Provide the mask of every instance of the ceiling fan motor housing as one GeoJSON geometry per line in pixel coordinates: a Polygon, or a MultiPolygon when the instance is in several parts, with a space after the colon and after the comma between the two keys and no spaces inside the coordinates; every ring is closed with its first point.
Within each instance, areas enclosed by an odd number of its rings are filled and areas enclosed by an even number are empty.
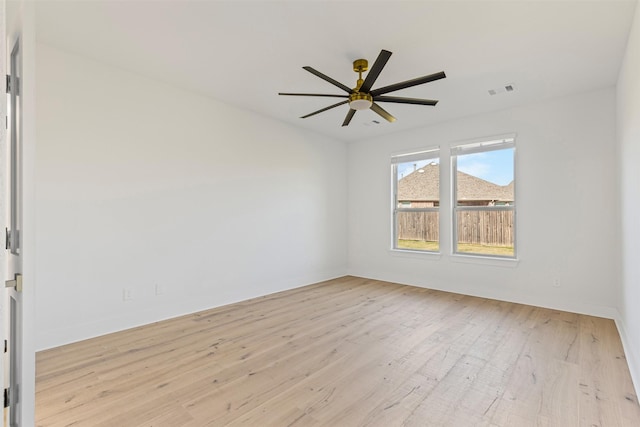
{"type": "Polygon", "coordinates": [[[373,99],[371,95],[367,93],[355,92],[349,95],[349,105],[351,109],[358,110],[364,110],[370,108],[373,102],[373,99]]]}

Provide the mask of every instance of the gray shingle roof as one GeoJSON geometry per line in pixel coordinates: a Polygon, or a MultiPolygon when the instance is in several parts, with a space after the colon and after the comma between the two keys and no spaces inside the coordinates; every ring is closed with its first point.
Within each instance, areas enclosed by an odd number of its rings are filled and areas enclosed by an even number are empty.
{"type": "MultiPolygon", "coordinates": [[[[398,201],[439,201],[439,164],[431,163],[413,172],[399,180],[398,185],[398,201]]],[[[457,173],[458,191],[458,200],[490,200],[510,202],[514,200],[513,190],[514,186],[512,182],[504,187],[471,175],[458,171],[457,173]]]]}

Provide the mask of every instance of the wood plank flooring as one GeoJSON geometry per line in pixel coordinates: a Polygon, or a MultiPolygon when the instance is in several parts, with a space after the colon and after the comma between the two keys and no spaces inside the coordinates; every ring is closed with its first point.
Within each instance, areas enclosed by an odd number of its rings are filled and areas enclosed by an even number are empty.
{"type": "Polygon", "coordinates": [[[494,426],[640,426],[640,411],[616,327],[611,320],[359,278],[345,277],[40,352],[37,356],[36,420],[38,426],[153,426],[494,426]]]}

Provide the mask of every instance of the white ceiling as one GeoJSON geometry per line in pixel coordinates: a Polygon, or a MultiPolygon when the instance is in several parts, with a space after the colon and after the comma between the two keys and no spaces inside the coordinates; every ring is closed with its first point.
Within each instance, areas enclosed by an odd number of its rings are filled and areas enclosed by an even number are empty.
{"type": "Polygon", "coordinates": [[[153,78],[344,141],[350,141],[410,129],[465,116],[615,84],[635,8],[636,0],[568,1],[353,1],[95,1],[41,1],[37,3],[37,24],[39,41],[153,78]],[[446,79],[388,94],[441,100],[436,107],[393,104],[380,104],[399,120],[390,125],[371,111],[357,112],[349,127],[340,127],[349,107],[344,105],[304,120],[300,116],[340,101],[330,98],[278,97],[277,92],[342,93],[339,89],[300,68],[308,65],[353,88],[357,77],[352,70],[352,60],[365,57],[372,64],[382,48],[394,52],[373,88],[445,70],[446,79]],[[488,90],[497,88],[513,83],[515,91],[490,97],[488,90]]]}

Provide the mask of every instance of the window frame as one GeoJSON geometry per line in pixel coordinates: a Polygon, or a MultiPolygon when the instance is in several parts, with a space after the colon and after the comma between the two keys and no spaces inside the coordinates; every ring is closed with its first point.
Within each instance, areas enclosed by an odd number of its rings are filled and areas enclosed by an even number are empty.
{"type": "Polygon", "coordinates": [[[442,204],[440,200],[441,192],[441,185],[439,179],[438,193],[439,191],[439,202],[437,207],[407,208],[400,208],[398,200],[398,164],[407,163],[413,161],[423,161],[436,160],[438,163],[440,177],[442,172],[441,150],[439,146],[418,151],[407,153],[391,155],[392,179],[392,233],[391,250],[411,252],[426,254],[442,254],[442,246],[441,219],[442,215],[441,210],[442,204]],[[438,250],[415,249],[398,247],[398,212],[438,212],[438,250]]]}
{"type": "Polygon", "coordinates": [[[517,165],[516,158],[516,146],[515,142],[516,138],[516,134],[510,134],[458,143],[450,147],[451,177],[451,220],[452,254],[456,256],[474,257],[513,260],[517,259],[517,218],[516,169],[517,165]],[[458,206],[457,187],[457,160],[459,155],[472,154],[507,149],[513,148],[513,203],[509,205],[479,206],[458,206]],[[509,211],[513,212],[513,255],[510,256],[458,251],[458,213],[466,211],[509,211]]]}

